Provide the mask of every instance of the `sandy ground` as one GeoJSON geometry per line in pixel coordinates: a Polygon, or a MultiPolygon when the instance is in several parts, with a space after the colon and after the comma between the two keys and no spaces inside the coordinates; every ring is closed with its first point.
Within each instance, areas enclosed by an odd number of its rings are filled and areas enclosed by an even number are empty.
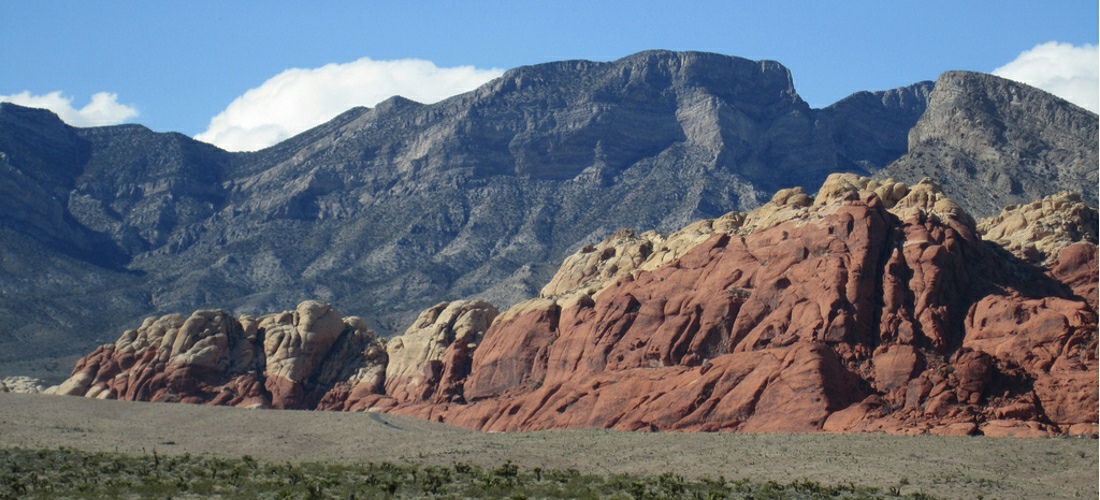
{"type": "Polygon", "coordinates": [[[598,430],[509,433],[483,433],[396,416],[377,414],[258,410],[167,404],[88,400],[84,398],[0,393],[0,447],[51,448],[63,446],[87,450],[135,453],[184,453],[240,456],[246,454],[273,461],[400,462],[445,465],[462,462],[495,468],[509,458],[523,467],[576,468],[584,472],[657,474],[669,471],[687,476],[788,482],[805,479],[826,484],[856,484],[886,489],[900,485],[902,492],[919,491],[950,498],[1098,498],[1098,441],[1090,439],[1025,439],[910,437],[878,435],[813,435],[665,433],[632,433],[598,430]]]}

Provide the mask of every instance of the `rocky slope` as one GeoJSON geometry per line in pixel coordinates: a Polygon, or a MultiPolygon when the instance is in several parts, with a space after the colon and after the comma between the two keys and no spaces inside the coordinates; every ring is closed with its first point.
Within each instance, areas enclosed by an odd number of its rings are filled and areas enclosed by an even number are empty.
{"type": "Polygon", "coordinates": [[[385,349],[357,320],[343,320],[328,305],[304,302],[296,313],[235,319],[222,312],[200,311],[185,320],[179,315],[150,320],[81,360],[70,379],[51,392],[97,397],[340,410],[384,410],[488,431],[599,427],[629,430],[724,430],[754,432],[863,432],[1013,435],[1097,434],[1097,213],[1060,194],[980,223],[997,234],[991,243],[983,240],[977,223],[930,180],[911,185],[834,174],[812,198],[798,188],[780,190],[769,203],[753,211],[698,222],[670,235],[623,231],[566,259],[541,296],[501,312],[484,302],[444,303],[425,311],[405,335],[390,340],[385,349]],[[1038,262],[1033,251],[997,244],[1053,226],[1038,262]]]}
{"type": "MultiPolygon", "coordinates": [[[[606,63],[567,61],[517,68],[474,91],[428,106],[395,97],[371,109],[355,108],[329,122],[259,153],[232,154],[177,134],[156,133],[136,125],[82,129],[68,127],[50,113],[0,103],[0,269],[0,373],[60,379],[77,355],[147,316],[220,307],[241,315],[289,309],[313,297],[358,314],[384,336],[405,330],[423,309],[443,301],[479,297],[504,308],[536,294],[552,277],[562,259],[624,227],[670,232],[697,220],[761,206],[779,189],[800,184],[813,193],[829,173],[850,172],[869,175],[884,168],[914,183],[925,174],[941,182],[965,209],[987,216],[985,184],[1001,182],[984,174],[960,178],[929,163],[889,166],[899,158],[929,158],[940,128],[950,126],[950,136],[976,137],[936,149],[971,158],[996,156],[1000,179],[1057,174],[1058,183],[1026,182],[1011,190],[1017,205],[1074,185],[1095,185],[1095,168],[1082,172],[1071,159],[1096,163],[1095,117],[1047,94],[1014,84],[976,85],[955,83],[987,80],[969,73],[889,91],[857,93],[825,109],[812,109],[797,96],[789,71],[779,64],[704,53],[651,51],[606,63]],[[981,120],[944,120],[967,109],[983,102],[981,120]]],[[[1095,193],[1082,193],[1085,201],[1095,206],[1095,193]]]]}
{"type": "Polygon", "coordinates": [[[1091,207],[1097,207],[1098,165],[1100,161],[1097,115],[1035,88],[991,75],[953,70],[940,76],[929,99],[927,109],[910,133],[907,153],[877,175],[881,178],[890,177],[912,183],[926,177],[937,179],[948,195],[964,204],[973,215],[986,217],[993,216],[1005,205],[1027,203],[1060,190],[1077,191],[1091,207]]]}

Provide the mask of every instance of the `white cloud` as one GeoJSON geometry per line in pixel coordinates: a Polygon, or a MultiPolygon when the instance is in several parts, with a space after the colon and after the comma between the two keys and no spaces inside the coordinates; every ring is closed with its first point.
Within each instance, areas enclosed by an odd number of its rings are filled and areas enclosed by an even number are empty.
{"type": "Polygon", "coordinates": [[[72,105],[73,99],[62,95],[60,90],[43,95],[31,95],[28,90],[18,94],[8,95],[0,95],[0,102],[9,102],[22,106],[47,109],[54,112],[65,122],[72,126],[83,127],[115,125],[137,116],[138,112],[135,108],[121,104],[117,102],[117,94],[104,92],[100,92],[93,95],[89,103],[80,109],[75,109],[72,105]]]}
{"type": "Polygon", "coordinates": [[[500,69],[481,70],[470,66],[440,68],[428,61],[413,59],[379,61],[363,58],[350,63],[330,64],[314,69],[289,69],[271,78],[258,87],[247,91],[211,120],[206,131],[194,137],[232,151],[248,151],[261,149],[318,125],[355,106],[372,106],[396,94],[421,103],[432,103],[473,89],[503,73],[500,69]]]}
{"type": "Polygon", "coordinates": [[[1076,46],[1052,41],[1042,44],[1022,53],[1013,61],[993,71],[994,75],[1022,82],[1047,91],[1093,112],[1100,112],[1100,53],[1097,46],[1089,45],[1076,46]]]}

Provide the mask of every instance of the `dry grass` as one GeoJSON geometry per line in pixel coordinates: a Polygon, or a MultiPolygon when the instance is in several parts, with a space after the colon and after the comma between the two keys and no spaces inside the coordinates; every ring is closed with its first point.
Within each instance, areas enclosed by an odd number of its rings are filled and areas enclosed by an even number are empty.
{"type": "Polygon", "coordinates": [[[654,475],[669,472],[686,476],[781,482],[807,480],[829,485],[849,483],[885,489],[898,486],[902,492],[918,491],[949,498],[1097,498],[1098,441],[1085,439],[998,439],[992,438],[904,437],[880,435],[811,435],[636,433],[591,430],[518,433],[482,433],[390,415],[248,410],[214,407],[87,400],[80,398],[0,394],[0,447],[51,448],[62,446],[91,451],[229,456],[249,455],[273,461],[359,463],[385,461],[447,466],[459,462],[494,468],[510,459],[523,468],[574,469],[597,474],[624,473],[654,475]]]}

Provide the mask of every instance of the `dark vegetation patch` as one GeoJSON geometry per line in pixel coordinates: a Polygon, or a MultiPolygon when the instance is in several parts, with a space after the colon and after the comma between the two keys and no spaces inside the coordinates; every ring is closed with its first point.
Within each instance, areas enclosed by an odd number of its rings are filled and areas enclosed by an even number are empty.
{"type": "Polygon", "coordinates": [[[0,448],[0,498],[164,498],[168,497],[285,498],[321,499],[330,498],[610,498],[633,499],[689,498],[698,499],[805,499],[932,498],[922,493],[901,493],[904,482],[887,489],[849,485],[828,486],[806,480],[787,483],[703,478],[695,480],[667,472],[656,476],[587,474],[575,469],[555,470],[521,469],[509,460],[495,468],[484,468],[460,462],[447,466],[428,466],[406,463],[279,463],[260,461],[248,455],[235,459],[210,456],[145,454],[141,455],[81,451],[69,448],[47,449],[0,448]]]}

